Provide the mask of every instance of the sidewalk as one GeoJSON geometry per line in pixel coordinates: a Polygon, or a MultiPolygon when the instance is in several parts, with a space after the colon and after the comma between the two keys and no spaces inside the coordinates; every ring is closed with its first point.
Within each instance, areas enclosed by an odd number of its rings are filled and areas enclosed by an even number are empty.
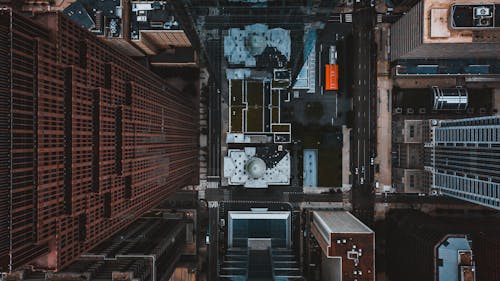
{"type": "Polygon", "coordinates": [[[392,173],[391,175],[392,167],[391,159],[392,141],[392,133],[391,129],[392,115],[391,103],[392,93],[392,80],[388,77],[378,77],[377,104],[377,155],[375,161],[379,166],[379,172],[375,174],[375,182],[379,182],[379,190],[376,192],[387,191],[392,187],[392,173]]]}
{"type": "Polygon", "coordinates": [[[377,192],[389,191],[392,185],[392,165],[391,161],[392,139],[391,122],[392,124],[392,94],[393,82],[390,76],[390,71],[388,49],[388,40],[389,24],[379,24],[376,29],[375,35],[375,39],[378,45],[377,52],[377,106],[376,110],[377,114],[377,129],[376,152],[375,164],[379,164],[379,171],[375,173],[374,181],[379,183],[377,192]]]}
{"type": "Polygon", "coordinates": [[[492,94],[493,104],[493,109],[495,109],[497,110],[496,115],[500,115],[500,88],[497,88],[493,90],[493,96],[492,94]]]}
{"type": "Polygon", "coordinates": [[[350,134],[351,128],[347,128],[344,124],[344,126],[342,126],[343,142],[342,153],[342,188],[345,192],[346,191],[350,190],[352,186],[349,181],[350,171],[350,134]]]}

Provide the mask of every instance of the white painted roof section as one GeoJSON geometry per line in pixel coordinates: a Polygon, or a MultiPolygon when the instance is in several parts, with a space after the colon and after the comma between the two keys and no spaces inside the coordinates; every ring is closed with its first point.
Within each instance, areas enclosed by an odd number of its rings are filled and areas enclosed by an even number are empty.
{"type": "Polygon", "coordinates": [[[291,49],[291,42],[290,31],[280,28],[269,29],[267,25],[261,24],[254,24],[252,25],[246,26],[244,30],[236,28],[229,29],[228,35],[224,37],[224,55],[230,64],[243,64],[247,67],[256,67],[256,61],[255,56],[261,54],[265,47],[274,47],[290,61],[291,49]]]}
{"type": "Polygon", "coordinates": [[[248,161],[254,157],[256,151],[254,147],[245,147],[244,150],[238,149],[229,149],[228,156],[224,157],[224,177],[228,178],[229,185],[242,185],[248,188],[266,188],[270,185],[289,185],[290,181],[290,156],[289,152],[272,168],[266,167],[266,171],[262,177],[254,179],[249,176],[246,170],[246,165],[248,161]]]}
{"type": "Polygon", "coordinates": [[[316,53],[315,48],[313,48],[306,59],[306,61],[302,67],[297,77],[296,82],[292,89],[307,89],[307,93],[314,93],[316,85],[315,80],[316,70],[315,72],[316,66],[316,53]]]}
{"type": "Polygon", "coordinates": [[[229,143],[242,143],[251,142],[247,139],[246,139],[244,134],[242,133],[227,133],[226,136],[226,142],[229,143]]]}
{"type": "Polygon", "coordinates": [[[328,238],[330,233],[373,233],[373,231],[353,215],[349,212],[345,211],[314,211],[313,216],[314,224],[316,224],[319,230],[326,233],[321,233],[325,236],[326,234],[328,238]]]}
{"type": "Polygon", "coordinates": [[[269,143],[273,141],[272,136],[270,137],[267,135],[253,135],[241,133],[229,133],[229,131],[226,135],[226,142],[229,143],[269,143]]]}
{"type": "Polygon", "coordinates": [[[238,2],[253,3],[267,3],[267,0],[229,0],[229,2],[238,2]]]}
{"type": "Polygon", "coordinates": [[[448,22],[449,15],[448,14],[448,9],[444,8],[438,8],[434,9],[431,9],[431,21],[430,25],[431,25],[430,37],[433,38],[445,38],[450,37],[451,34],[449,29],[448,22]]]}
{"type": "Polygon", "coordinates": [[[153,10],[153,9],[152,5],[153,1],[149,2],[139,3],[132,3],[132,12],[142,11],[146,11],[153,10]]]}
{"type": "Polygon", "coordinates": [[[257,210],[259,211],[228,211],[229,219],[289,219],[290,217],[290,212],[284,211],[263,211],[257,210]]]}
{"type": "Polygon", "coordinates": [[[229,80],[243,80],[247,78],[251,77],[251,71],[250,69],[242,68],[227,68],[226,71],[226,78],[229,80]]]}
{"type": "Polygon", "coordinates": [[[304,149],[303,152],[303,186],[306,187],[317,187],[318,185],[318,171],[317,167],[318,159],[318,150],[316,149],[304,149]]]}

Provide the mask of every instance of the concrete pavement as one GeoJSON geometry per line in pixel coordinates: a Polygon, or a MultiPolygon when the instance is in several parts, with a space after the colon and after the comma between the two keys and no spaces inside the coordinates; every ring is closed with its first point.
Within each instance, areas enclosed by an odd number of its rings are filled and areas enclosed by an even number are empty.
{"type": "Polygon", "coordinates": [[[350,184],[349,177],[351,174],[349,167],[350,167],[350,135],[351,129],[344,126],[346,125],[342,126],[343,143],[342,152],[342,189],[345,190],[349,190],[352,186],[352,184],[350,184]]]}
{"type": "Polygon", "coordinates": [[[391,168],[392,164],[391,159],[391,152],[392,148],[391,144],[392,136],[391,126],[392,118],[391,102],[392,96],[392,80],[388,77],[378,77],[377,103],[377,155],[375,161],[375,163],[379,165],[379,172],[375,174],[375,182],[379,182],[379,190],[376,192],[387,191],[392,187],[392,179],[391,168]]]}
{"type": "Polygon", "coordinates": [[[379,187],[376,192],[389,191],[392,185],[392,162],[391,164],[392,136],[391,126],[392,118],[392,93],[393,83],[390,76],[389,53],[389,24],[384,23],[378,25],[375,29],[375,42],[377,42],[377,86],[376,109],[376,118],[377,122],[376,135],[376,152],[375,164],[378,164],[379,168],[374,177],[374,181],[379,183],[379,187]]]}
{"type": "Polygon", "coordinates": [[[497,111],[496,115],[500,115],[500,88],[498,88],[493,90],[493,108],[497,110],[497,111]]]}

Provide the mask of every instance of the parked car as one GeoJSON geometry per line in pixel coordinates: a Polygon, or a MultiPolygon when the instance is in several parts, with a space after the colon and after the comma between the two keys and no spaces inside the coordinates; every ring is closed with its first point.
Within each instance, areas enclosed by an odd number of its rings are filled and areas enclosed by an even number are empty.
{"type": "Polygon", "coordinates": [[[359,174],[359,171],[357,167],[356,167],[354,171],[356,176],[357,175],[359,174]]]}
{"type": "Polygon", "coordinates": [[[332,64],[336,64],[337,60],[337,50],[335,45],[331,45],[329,49],[329,63],[332,64]]]}

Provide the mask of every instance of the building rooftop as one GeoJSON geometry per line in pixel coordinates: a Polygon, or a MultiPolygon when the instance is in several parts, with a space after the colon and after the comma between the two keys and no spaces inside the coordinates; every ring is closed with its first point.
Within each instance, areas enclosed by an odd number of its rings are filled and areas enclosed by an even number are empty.
{"type": "Polygon", "coordinates": [[[272,48],[276,49],[278,53],[286,57],[286,60],[290,60],[291,50],[291,44],[290,31],[280,28],[274,28],[270,29],[266,24],[253,24],[245,27],[245,29],[233,28],[229,29],[229,34],[224,37],[224,55],[232,65],[245,65],[245,67],[253,67],[257,66],[257,56],[263,55],[265,50],[268,48],[272,48]]]}
{"type": "Polygon", "coordinates": [[[329,275],[327,280],[375,280],[374,274],[375,268],[375,259],[374,255],[375,249],[374,232],[350,213],[346,211],[312,211],[313,217],[311,231],[322,250],[323,256],[321,267],[323,271],[329,275]]]}
{"type": "Polygon", "coordinates": [[[304,149],[303,154],[303,187],[318,187],[318,149],[304,149]]]}
{"type": "MultiPolygon", "coordinates": [[[[289,143],[291,140],[291,124],[282,122],[281,117],[281,107],[283,102],[287,100],[288,96],[286,91],[281,89],[289,84],[289,80],[277,76],[281,72],[275,71],[273,80],[247,80],[233,79],[229,80],[229,132],[227,135],[227,142],[240,143],[254,142],[248,136],[255,135],[259,135],[263,137],[267,135],[273,138],[270,142],[279,143],[289,143]]],[[[228,72],[228,75],[252,75],[247,70],[236,71],[228,72]]]]}
{"type": "Polygon", "coordinates": [[[230,185],[243,185],[250,188],[266,188],[270,185],[286,185],[290,184],[290,155],[288,151],[284,150],[280,150],[274,145],[269,147],[246,147],[243,149],[229,149],[227,157],[224,157],[224,176],[227,177],[230,185]]]}
{"type": "Polygon", "coordinates": [[[91,31],[97,35],[103,35],[109,37],[120,38],[124,37],[124,31],[123,18],[128,19],[127,13],[128,9],[123,9],[124,7],[121,0],[103,0],[99,1],[93,0],[74,0],[66,2],[73,2],[63,10],[63,13],[80,26],[91,31]]]}
{"type": "Polygon", "coordinates": [[[442,241],[437,248],[437,268],[439,279],[437,280],[444,280],[471,281],[475,281],[475,267],[472,258],[472,251],[471,246],[465,235],[457,236],[450,235],[442,240],[442,241]]]}
{"type": "Polygon", "coordinates": [[[327,233],[372,233],[374,232],[353,215],[349,212],[345,211],[314,211],[313,214],[314,223],[320,228],[318,229],[323,229],[327,233]]]}
{"type": "Polygon", "coordinates": [[[500,39],[498,36],[500,25],[495,26],[494,5],[496,1],[492,0],[481,1],[481,3],[476,3],[470,0],[423,0],[419,5],[423,5],[423,14],[424,18],[423,33],[423,43],[461,43],[482,42],[489,43],[498,42],[500,39]],[[491,13],[491,17],[486,16],[482,16],[485,24],[482,26],[473,23],[474,19],[473,10],[486,7],[491,13]],[[463,10],[470,10],[470,14],[470,24],[466,23],[469,19],[466,20],[463,10]],[[486,24],[486,21],[490,22],[492,24],[486,24]]]}
{"type": "Polygon", "coordinates": [[[86,29],[90,29],[95,27],[95,23],[93,19],[89,14],[83,5],[79,2],[74,2],[63,11],[70,19],[77,23],[81,27],[86,29]]]}

